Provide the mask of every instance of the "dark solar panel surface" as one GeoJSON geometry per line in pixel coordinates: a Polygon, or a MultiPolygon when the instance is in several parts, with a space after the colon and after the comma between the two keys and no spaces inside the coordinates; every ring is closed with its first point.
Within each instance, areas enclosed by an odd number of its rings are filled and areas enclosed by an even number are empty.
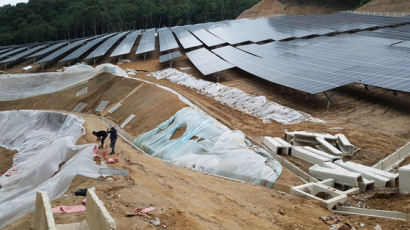
{"type": "Polygon", "coordinates": [[[174,32],[184,49],[187,49],[195,47],[201,46],[202,44],[199,40],[188,31],[182,27],[178,26],[171,28],[173,32],[174,32]]]}
{"type": "Polygon", "coordinates": [[[59,42],[61,43],[54,44],[46,48],[27,57],[25,58],[31,58],[41,56],[48,53],[53,51],[67,44],[68,42],[69,41],[65,41],[63,42],[59,42]]]}
{"type": "Polygon", "coordinates": [[[160,63],[166,62],[172,60],[181,56],[182,56],[181,52],[180,51],[176,51],[171,53],[165,54],[160,56],[160,63]]]}
{"type": "Polygon", "coordinates": [[[87,52],[93,47],[109,37],[113,36],[113,34],[109,34],[95,39],[85,44],[65,57],[61,60],[58,62],[63,62],[73,60],[79,58],[87,52]]]}
{"type": "Polygon", "coordinates": [[[46,47],[47,45],[41,45],[34,47],[27,50],[16,55],[10,57],[1,61],[0,63],[8,63],[13,62],[25,57],[26,56],[35,52],[46,47]]]}
{"type": "Polygon", "coordinates": [[[100,45],[85,58],[86,59],[95,58],[100,57],[106,55],[107,52],[124,36],[129,32],[121,32],[111,37],[102,44],[100,45]]]}
{"type": "Polygon", "coordinates": [[[100,37],[98,36],[95,37],[87,38],[76,41],[69,44],[57,50],[43,58],[33,64],[38,64],[48,62],[56,59],[62,55],[75,48],[85,43],[86,42],[96,38],[96,37],[100,37]]]}
{"type": "Polygon", "coordinates": [[[141,34],[141,31],[139,30],[137,31],[131,32],[131,33],[127,35],[127,36],[116,48],[110,56],[111,57],[119,56],[121,55],[125,55],[131,53],[131,51],[135,42],[140,34],[141,34]]]}
{"type": "Polygon", "coordinates": [[[174,49],[179,48],[179,47],[173,35],[171,30],[168,28],[162,28],[158,30],[159,38],[160,52],[162,52],[174,49]]]}
{"type": "Polygon", "coordinates": [[[234,67],[234,66],[217,56],[205,48],[202,48],[186,53],[186,55],[195,66],[203,75],[207,75],[215,73],[232,68],[234,67]]]}
{"type": "Polygon", "coordinates": [[[185,28],[191,32],[193,34],[208,47],[225,44],[226,42],[212,34],[208,31],[206,30],[206,26],[198,25],[194,25],[196,26],[187,26],[183,28],[185,28]]]}
{"type": "Polygon", "coordinates": [[[155,50],[155,45],[156,35],[155,37],[156,30],[154,29],[149,29],[144,32],[140,41],[137,49],[136,54],[141,54],[151,52],[155,50]]]}
{"type": "Polygon", "coordinates": [[[24,47],[16,48],[14,48],[0,55],[0,59],[3,59],[11,56],[17,53],[27,49],[29,47],[25,46],[24,47]]]}

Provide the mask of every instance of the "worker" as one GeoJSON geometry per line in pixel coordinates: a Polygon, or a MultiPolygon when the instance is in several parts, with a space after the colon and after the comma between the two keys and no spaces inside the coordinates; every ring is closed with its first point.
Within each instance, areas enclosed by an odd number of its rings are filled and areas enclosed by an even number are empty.
{"type": "Polygon", "coordinates": [[[101,149],[105,148],[104,147],[104,142],[106,138],[108,135],[106,131],[97,131],[99,132],[93,131],[92,134],[97,137],[97,141],[96,139],[97,142],[101,141],[101,145],[98,147],[101,149]]]}
{"type": "Polygon", "coordinates": [[[106,131],[110,134],[110,146],[112,150],[110,154],[115,154],[115,146],[117,138],[117,130],[113,127],[112,127],[106,131]]]}

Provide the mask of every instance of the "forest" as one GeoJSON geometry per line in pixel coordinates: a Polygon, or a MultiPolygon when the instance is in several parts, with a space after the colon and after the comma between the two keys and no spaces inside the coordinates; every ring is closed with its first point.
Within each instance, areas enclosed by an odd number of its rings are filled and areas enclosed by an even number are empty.
{"type": "Polygon", "coordinates": [[[260,0],[31,0],[26,4],[21,2],[15,6],[6,5],[0,8],[0,45],[5,45],[71,39],[93,35],[128,30],[180,25],[223,20],[236,18],[240,13],[256,4],[260,0]]]}

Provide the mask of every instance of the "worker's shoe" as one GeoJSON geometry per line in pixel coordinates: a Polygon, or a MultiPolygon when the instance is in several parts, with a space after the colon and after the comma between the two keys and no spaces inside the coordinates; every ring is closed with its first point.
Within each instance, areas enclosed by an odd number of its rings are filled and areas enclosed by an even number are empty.
{"type": "Polygon", "coordinates": [[[114,155],[116,153],[112,152],[111,151],[110,155],[114,155]]]}
{"type": "Polygon", "coordinates": [[[97,148],[102,149],[103,149],[103,146],[100,146],[97,148]]]}

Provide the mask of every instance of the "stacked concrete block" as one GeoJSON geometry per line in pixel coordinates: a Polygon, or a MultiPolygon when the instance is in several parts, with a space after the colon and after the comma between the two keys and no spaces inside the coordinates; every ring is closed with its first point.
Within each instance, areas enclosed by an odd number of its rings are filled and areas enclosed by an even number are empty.
{"type": "Polygon", "coordinates": [[[337,145],[343,154],[344,155],[349,156],[353,156],[354,152],[354,147],[343,134],[338,134],[336,135],[337,139],[336,141],[337,145]]]}
{"type": "Polygon", "coordinates": [[[316,137],[316,141],[320,144],[317,145],[317,149],[318,148],[324,151],[334,155],[341,156],[342,154],[342,152],[334,146],[327,141],[322,137],[316,137]]]}
{"type": "Polygon", "coordinates": [[[410,194],[410,164],[406,166],[404,166],[399,168],[399,183],[400,193],[405,194],[410,194]]]}
{"type": "Polygon", "coordinates": [[[264,139],[264,144],[276,154],[281,154],[290,155],[292,145],[282,139],[278,137],[271,137],[265,136],[264,139]]]}
{"type": "Polygon", "coordinates": [[[353,187],[359,187],[359,183],[363,181],[362,177],[360,173],[352,172],[346,170],[333,168],[323,167],[319,165],[315,165],[310,168],[309,169],[309,173],[313,176],[320,180],[323,180],[331,178],[334,179],[335,183],[342,185],[353,187]]]}
{"type": "Polygon", "coordinates": [[[304,147],[296,146],[297,147],[293,147],[291,151],[291,156],[298,158],[312,164],[318,164],[331,161],[331,159],[316,153],[309,150],[304,147]]]}

